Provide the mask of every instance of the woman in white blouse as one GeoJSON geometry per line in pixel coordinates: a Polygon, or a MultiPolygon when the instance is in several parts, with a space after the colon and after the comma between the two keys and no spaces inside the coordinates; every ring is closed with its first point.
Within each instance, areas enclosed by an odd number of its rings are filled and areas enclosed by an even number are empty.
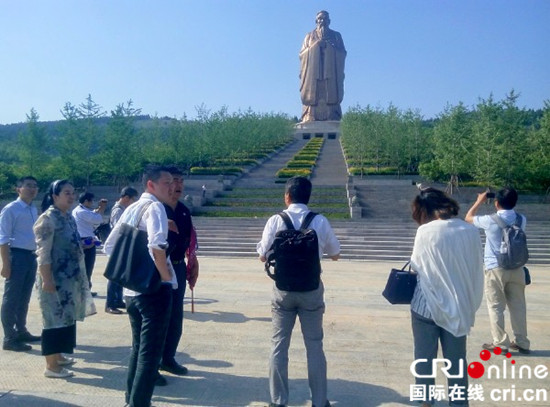
{"type": "Polygon", "coordinates": [[[438,342],[441,342],[443,358],[448,359],[451,367],[447,374],[460,377],[448,378],[449,391],[447,397],[450,405],[468,406],[468,387],[466,353],[466,339],[470,329],[474,324],[475,314],[481,303],[483,290],[482,246],[479,231],[475,227],[456,217],[459,211],[458,203],[443,192],[434,188],[426,188],[412,201],[412,217],[419,225],[411,258],[411,266],[418,274],[418,283],[411,304],[411,312],[415,362],[410,370],[416,373],[416,385],[425,385],[425,399],[421,406],[430,406],[433,402],[430,386],[435,386],[435,379],[427,376],[432,376],[432,359],[437,358],[438,342]]]}

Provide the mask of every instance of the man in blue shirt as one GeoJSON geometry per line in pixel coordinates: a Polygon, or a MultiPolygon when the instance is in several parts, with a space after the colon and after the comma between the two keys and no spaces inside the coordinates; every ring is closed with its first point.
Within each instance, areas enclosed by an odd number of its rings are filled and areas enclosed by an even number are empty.
{"type": "Polygon", "coordinates": [[[33,225],[37,218],[37,209],[32,203],[38,192],[37,180],[33,177],[27,176],[17,180],[16,189],[19,197],[4,207],[0,214],[0,253],[2,260],[1,276],[5,278],[5,285],[1,311],[1,318],[4,331],[3,349],[14,351],[27,351],[33,348],[24,342],[40,341],[41,337],[30,334],[26,327],[28,308],[36,275],[37,266],[35,253],[36,247],[33,225]]]}
{"type": "MultiPolygon", "coordinates": [[[[485,272],[485,293],[488,309],[491,331],[493,339],[491,343],[484,344],[483,349],[492,350],[498,346],[506,352],[510,349],[526,354],[530,353],[530,342],[527,336],[526,307],[525,294],[525,275],[522,267],[511,269],[506,269],[499,267],[496,254],[500,252],[502,237],[502,231],[500,227],[491,215],[476,216],[479,209],[487,200],[487,192],[479,194],[476,201],[464,217],[466,221],[485,231],[486,239],[484,256],[485,272]],[[511,341],[509,336],[505,329],[504,314],[506,307],[508,307],[512,328],[516,341],[511,341]]],[[[518,199],[517,191],[512,188],[505,188],[497,192],[494,203],[498,216],[509,226],[516,221],[517,214],[514,210],[518,199]]],[[[525,216],[520,215],[522,219],[521,228],[525,231],[526,221],[525,216]]]]}

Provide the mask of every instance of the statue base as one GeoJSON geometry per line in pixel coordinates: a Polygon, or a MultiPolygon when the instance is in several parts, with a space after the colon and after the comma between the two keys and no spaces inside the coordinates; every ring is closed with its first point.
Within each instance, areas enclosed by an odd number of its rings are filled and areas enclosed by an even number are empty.
{"type": "Polygon", "coordinates": [[[339,138],[341,134],[340,129],[340,121],[311,121],[307,122],[303,122],[297,123],[294,127],[294,137],[304,139],[309,139],[315,137],[321,137],[329,139],[335,139],[339,138]]]}

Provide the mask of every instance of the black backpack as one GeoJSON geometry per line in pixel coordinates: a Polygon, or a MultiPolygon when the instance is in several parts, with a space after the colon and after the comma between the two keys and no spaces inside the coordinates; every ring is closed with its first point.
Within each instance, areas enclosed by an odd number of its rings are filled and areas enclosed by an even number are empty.
{"type": "Polygon", "coordinates": [[[315,230],[308,228],[316,213],[310,211],[305,218],[299,230],[295,229],[289,216],[281,211],[280,215],[288,228],[276,233],[274,241],[270,249],[266,254],[267,260],[265,264],[265,269],[269,277],[273,279],[279,290],[303,292],[315,290],[319,287],[321,270],[318,240],[315,230]],[[270,267],[274,267],[274,273],[270,272],[270,267]]]}
{"type": "Polygon", "coordinates": [[[529,257],[526,234],[521,227],[522,217],[518,214],[516,214],[516,219],[514,223],[510,225],[506,224],[496,213],[490,216],[498,225],[502,231],[502,238],[500,250],[495,253],[499,267],[506,269],[515,269],[524,266],[527,262],[529,257]]]}

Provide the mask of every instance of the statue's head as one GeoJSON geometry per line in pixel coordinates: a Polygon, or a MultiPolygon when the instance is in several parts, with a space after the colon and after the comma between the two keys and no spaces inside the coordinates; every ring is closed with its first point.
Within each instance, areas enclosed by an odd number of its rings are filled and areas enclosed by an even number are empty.
{"type": "Polygon", "coordinates": [[[316,23],[318,27],[329,27],[330,23],[329,13],[324,10],[322,10],[317,13],[316,18],[316,23]]]}

